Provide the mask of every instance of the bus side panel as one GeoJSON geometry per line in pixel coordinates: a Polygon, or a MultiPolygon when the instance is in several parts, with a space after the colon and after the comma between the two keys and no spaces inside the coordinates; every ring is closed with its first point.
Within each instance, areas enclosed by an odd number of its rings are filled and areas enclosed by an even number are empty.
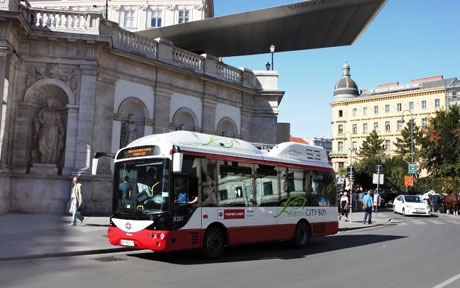
{"type": "Polygon", "coordinates": [[[272,241],[289,240],[293,238],[294,233],[295,225],[268,225],[264,226],[257,226],[235,227],[228,229],[229,237],[229,245],[233,245],[251,243],[269,242],[272,241]]]}
{"type": "Polygon", "coordinates": [[[290,224],[295,226],[301,219],[305,219],[310,225],[311,235],[313,237],[317,237],[335,234],[338,232],[338,218],[337,207],[328,207],[324,206],[314,207],[310,207],[285,207],[281,210],[277,216],[277,225],[285,225],[290,224]]]}
{"type": "Polygon", "coordinates": [[[318,237],[335,234],[339,231],[338,230],[339,225],[337,221],[333,222],[324,222],[312,223],[311,226],[311,237],[318,237]]]}

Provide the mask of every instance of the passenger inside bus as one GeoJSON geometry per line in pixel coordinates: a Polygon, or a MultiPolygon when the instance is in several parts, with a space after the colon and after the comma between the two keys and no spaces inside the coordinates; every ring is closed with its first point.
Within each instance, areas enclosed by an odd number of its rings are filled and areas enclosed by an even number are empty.
{"type": "Polygon", "coordinates": [[[130,182],[129,184],[129,177],[127,174],[124,178],[123,182],[119,184],[119,192],[121,200],[120,203],[121,207],[127,208],[131,208],[134,207],[135,203],[133,203],[132,196],[133,192],[133,188],[131,184],[130,182]]]}

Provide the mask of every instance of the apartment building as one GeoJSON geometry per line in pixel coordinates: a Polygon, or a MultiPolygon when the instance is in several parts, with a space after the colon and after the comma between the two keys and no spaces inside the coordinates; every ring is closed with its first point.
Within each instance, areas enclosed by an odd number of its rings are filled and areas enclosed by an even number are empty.
{"type": "Polygon", "coordinates": [[[430,117],[435,116],[436,111],[445,110],[446,106],[454,103],[458,93],[460,85],[456,78],[444,78],[442,75],[410,80],[412,82],[403,84],[398,82],[389,83],[378,85],[376,89],[359,90],[357,83],[351,78],[350,67],[346,62],[342,69],[342,76],[335,86],[333,100],[331,104],[332,110],[332,150],[329,154],[335,171],[339,171],[354,162],[354,158],[366,137],[374,130],[384,139],[384,153],[389,156],[394,156],[396,148],[394,144],[397,138],[401,136],[401,131],[411,118],[418,127],[427,127],[430,117]]]}

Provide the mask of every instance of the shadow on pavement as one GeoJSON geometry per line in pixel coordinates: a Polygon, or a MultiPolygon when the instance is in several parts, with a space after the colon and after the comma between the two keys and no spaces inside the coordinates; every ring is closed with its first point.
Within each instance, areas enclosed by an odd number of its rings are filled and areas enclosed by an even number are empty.
{"type": "Polygon", "coordinates": [[[160,261],[174,264],[185,265],[191,265],[203,263],[219,263],[245,261],[256,261],[264,259],[271,259],[275,258],[287,260],[293,259],[304,258],[314,254],[334,251],[352,247],[364,246],[366,245],[390,241],[402,238],[404,236],[393,236],[372,234],[366,235],[339,235],[311,239],[308,247],[304,249],[297,249],[293,248],[286,242],[278,242],[246,245],[227,247],[222,257],[215,260],[204,260],[199,257],[198,251],[184,251],[163,253],[142,251],[139,253],[127,254],[128,256],[143,259],[150,261],[160,261]]]}

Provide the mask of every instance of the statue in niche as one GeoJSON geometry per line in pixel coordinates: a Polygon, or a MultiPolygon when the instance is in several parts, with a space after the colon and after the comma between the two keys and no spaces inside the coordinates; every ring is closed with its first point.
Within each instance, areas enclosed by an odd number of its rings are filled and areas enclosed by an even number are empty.
{"type": "Polygon", "coordinates": [[[128,119],[123,126],[122,131],[121,147],[124,147],[136,139],[137,139],[137,127],[135,123],[134,122],[134,116],[131,112],[128,116],[128,119]]]}
{"type": "Polygon", "coordinates": [[[55,111],[55,99],[47,99],[47,108],[40,111],[34,120],[33,124],[34,126],[33,138],[35,147],[31,154],[33,162],[42,163],[57,164],[62,154],[64,147],[64,134],[65,134],[63,122],[59,113],[60,112],[55,111]]]}

